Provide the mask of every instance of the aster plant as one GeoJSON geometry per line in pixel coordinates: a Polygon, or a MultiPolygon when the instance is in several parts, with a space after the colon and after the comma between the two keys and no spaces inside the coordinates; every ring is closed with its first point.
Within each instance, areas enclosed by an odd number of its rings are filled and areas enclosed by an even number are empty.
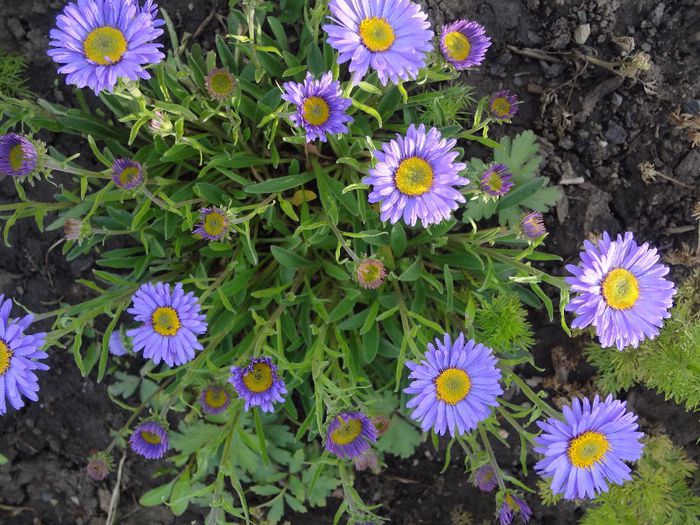
{"type": "Polygon", "coordinates": [[[163,36],[167,13],[150,0],[80,0],[68,3],[58,17],[47,50],[66,83],[99,96],[78,109],[7,97],[0,99],[0,171],[17,193],[15,202],[0,205],[5,243],[16,242],[14,223],[32,218],[41,230],[66,229],[59,246],[67,260],[93,256],[92,274],[78,281],[87,299],[38,314],[51,330],[45,334],[30,331],[29,318],[11,319],[5,302],[0,314],[0,404],[1,411],[22,409],[23,397],[36,401],[39,381],[55,380],[45,366],[46,349],[67,347],[84,377],[107,382],[111,397],[134,412],[105,449],[90,459],[92,477],[110,476],[103,461],[117,448],[130,449],[129,461],[152,460],[166,479],[142,496],[141,505],[166,505],[179,517],[191,506],[206,506],[208,524],[227,521],[280,523],[285,513],[327,504],[334,493],[344,498],[335,516],[350,523],[378,522],[384,510],[364,502],[354,486],[355,468],[376,470],[389,456],[408,457],[427,439],[440,451],[462,450],[466,475],[494,496],[494,520],[529,519],[531,499],[517,473],[503,470],[491,443],[507,434],[520,441],[522,470],[526,471],[528,450],[542,456],[538,471],[558,488],[591,458],[590,441],[571,443],[577,422],[606,437],[609,446],[569,495],[591,497],[603,490],[601,479],[624,482],[637,455],[636,424],[616,400],[593,401],[608,418],[602,424],[587,404],[559,413],[521,377],[521,366],[533,362],[530,316],[556,317],[550,291],[559,291],[561,325],[568,331],[567,303],[577,328],[593,327],[602,341],[630,346],[658,332],[673,294],[654,250],[627,237],[588,246],[568,282],[532,264],[559,258],[541,250],[547,238],[542,217],[561,195],[539,172],[538,144],[532,131],[493,139],[490,128],[517,118],[518,98],[513,91],[477,95],[460,71],[487,63],[490,38],[478,21],[454,21],[436,30],[419,4],[409,0],[302,2],[247,1],[232,7],[210,51],[163,36]],[[31,201],[22,186],[35,173],[65,173],[55,202],[31,201]],[[84,143],[89,159],[43,146],[34,137],[69,133],[84,143]],[[465,151],[482,151],[481,158],[467,158],[465,151]],[[543,419],[541,436],[532,422],[543,419]]]}

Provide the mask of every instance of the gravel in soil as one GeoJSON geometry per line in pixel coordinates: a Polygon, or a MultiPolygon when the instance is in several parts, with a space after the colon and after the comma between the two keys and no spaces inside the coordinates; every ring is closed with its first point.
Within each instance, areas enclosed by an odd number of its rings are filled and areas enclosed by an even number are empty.
{"type": "MultiPolygon", "coordinates": [[[[597,0],[593,2],[533,0],[514,2],[510,0],[423,0],[435,24],[462,18],[475,19],[485,25],[494,42],[484,66],[465,75],[481,94],[503,88],[516,90],[524,101],[509,133],[530,127],[539,135],[544,156],[542,173],[563,186],[566,195],[547,218],[547,249],[564,257],[566,264],[576,259],[583,236],[629,230],[688,265],[696,262],[692,253],[683,252],[683,243],[694,246],[696,222],[691,212],[700,195],[700,150],[691,148],[691,130],[683,128],[672,114],[700,114],[698,62],[700,15],[693,0],[597,0]],[[650,56],[651,69],[637,79],[623,78],[601,65],[642,51],[650,56]]],[[[105,385],[81,378],[69,354],[58,350],[50,355],[51,371],[41,377],[41,402],[5,416],[0,426],[1,450],[11,461],[0,469],[0,522],[11,524],[103,524],[114,480],[95,483],[83,474],[86,456],[109,443],[111,429],[120,427],[127,415],[109,401],[105,385]]],[[[385,515],[396,524],[469,523],[493,522],[493,497],[479,493],[467,480],[458,452],[443,474],[444,453],[425,445],[408,461],[389,457],[381,475],[358,474],[358,488],[369,503],[383,503],[385,515]]],[[[0,289],[37,313],[54,308],[58,301],[78,302],[85,292],[73,282],[90,270],[91,259],[68,263],[52,245],[61,238],[58,232],[40,234],[30,221],[17,223],[10,237],[13,248],[0,247],[0,289]]],[[[0,10],[0,49],[22,53],[29,62],[29,88],[39,96],[69,104],[72,96],[47,58],[48,32],[64,2],[53,0],[3,0],[0,10]]],[[[537,330],[536,363],[547,370],[541,376],[527,370],[531,382],[547,387],[557,403],[575,394],[590,394],[593,371],[580,356],[584,338],[568,340],[557,325],[544,323],[532,315],[537,330]]],[[[695,439],[700,434],[697,421],[678,406],[645,389],[635,387],[626,398],[646,431],[665,431],[696,460],[700,455],[695,439]]],[[[201,512],[191,512],[175,520],[167,508],[145,509],[138,506],[138,496],[159,481],[150,479],[156,467],[131,455],[125,463],[120,509],[123,524],[159,524],[201,522],[201,512]]],[[[207,26],[199,27],[212,12],[225,15],[227,1],[160,0],[180,32],[195,33],[205,49],[211,48],[213,32],[223,30],[218,17],[211,17],[207,26]]],[[[535,513],[534,523],[576,523],[584,511],[571,503],[548,509],[531,500],[535,513]]],[[[340,500],[330,499],[328,509],[312,509],[309,514],[289,516],[291,524],[329,524],[340,500]]],[[[518,448],[496,449],[503,466],[517,473],[518,448]]],[[[50,201],[54,188],[41,183],[29,191],[33,198],[50,201]]],[[[0,184],[0,202],[11,202],[15,191],[6,181],[0,184]]],[[[60,149],[73,152],[84,147],[61,137],[60,149]]],[[[688,271],[686,266],[675,266],[672,275],[677,281],[688,271]]],[[[536,481],[531,471],[526,482],[536,481]]]]}

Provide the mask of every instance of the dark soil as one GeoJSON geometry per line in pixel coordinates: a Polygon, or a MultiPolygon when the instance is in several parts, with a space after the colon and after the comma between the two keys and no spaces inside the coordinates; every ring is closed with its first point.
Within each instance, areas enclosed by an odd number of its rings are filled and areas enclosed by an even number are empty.
{"type": "MultiPolygon", "coordinates": [[[[480,94],[503,88],[516,89],[524,102],[509,132],[532,128],[541,137],[544,155],[543,174],[564,186],[566,196],[546,220],[550,234],[546,248],[570,262],[576,259],[583,236],[629,230],[667,254],[681,249],[684,242],[694,246],[696,220],[690,214],[700,196],[700,152],[669,116],[680,108],[684,113],[699,114],[698,59],[700,13],[694,0],[594,0],[522,0],[424,0],[437,24],[463,17],[483,22],[494,42],[485,65],[467,76],[480,94]],[[648,52],[654,66],[638,80],[624,79],[575,55],[584,54],[609,62],[621,57],[625,37],[632,37],[636,51],[648,52]],[[649,161],[661,175],[650,184],[643,182],[638,164],[649,161]],[[587,23],[591,32],[583,45],[573,35],[580,37],[587,23]]],[[[123,424],[126,414],[109,400],[105,385],[82,379],[68,351],[51,352],[51,372],[41,376],[41,401],[0,419],[0,450],[11,462],[0,468],[0,524],[103,524],[114,479],[96,484],[82,473],[88,454],[109,444],[111,430],[123,424]]],[[[391,522],[404,525],[443,523],[493,523],[494,499],[475,490],[462,470],[462,456],[454,453],[450,467],[440,475],[445,454],[425,444],[411,460],[388,459],[381,475],[359,474],[358,488],[367,502],[384,504],[384,512],[391,522]]],[[[58,232],[40,234],[31,221],[17,223],[11,235],[12,249],[0,245],[0,290],[37,313],[51,309],[59,302],[79,302],[83,291],[72,283],[92,266],[90,259],[67,263],[58,250],[47,251],[60,237],[58,232]]],[[[0,49],[20,52],[29,60],[30,89],[40,97],[62,101],[72,96],[45,55],[49,31],[63,2],[54,0],[3,0],[0,6],[0,49]]],[[[577,393],[590,394],[593,371],[580,356],[585,338],[569,340],[556,324],[542,324],[539,314],[532,317],[537,330],[536,362],[545,372],[526,371],[530,382],[548,388],[556,403],[577,393]]],[[[697,421],[678,406],[645,389],[636,387],[626,397],[647,432],[666,432],[696,460],[700,453],[695,441],[700,432],[697,421]]],[[[120,508],[123,524],[201,523],[201,512],[174,519],[167,508],[145,509],[137,505],[138,496],[158,482],[150,478],[156,467],[130,455],[125,465],[120,508]]],[[[225,15],[228,1],[160,0],[180,31],[194,34],[212,11],[225,15]]],[[[536,523],[576,524],[583,512],[572,503],[544,509],[532,497],[536,523]]],[[[328,509],[290,517],[292,524],[329,524],[340,500],[331,500],[328,509]]],[[[210,49],[214,32],[223,28],[215,16],[197,33],[197,40],[210,49]]],[[[518,449],[497,449],[501,464],[517,473],[518,449]]],[[[54,189],[41,183],[29,192],[36,200],[51,200],[54,189]]],[[[11,183],[0,182],[0,202],[10,202],[16,197],[11,183]]],[[[66,152],[83,149],[66,139],[56,146],[66,152]]],[[[679,281],[688,268],[675,265],[672,276],[679,281]]],[[[549,269],[561,274],[561,265],[549,269]]],[[[532,471],[526,481],[535,484],[532,471]]]]}

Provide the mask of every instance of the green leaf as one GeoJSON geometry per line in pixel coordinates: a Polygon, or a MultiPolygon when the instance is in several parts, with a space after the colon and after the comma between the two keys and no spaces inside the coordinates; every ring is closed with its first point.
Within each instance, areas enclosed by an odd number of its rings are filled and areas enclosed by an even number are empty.
{"type": "Polygon", "coordinates": [[[391,422],[387,431],[379,440],[377,444],[378,449],[403,458],[407,458],[413,455],[416,449],[421,442],[421,433],[417,430],[415,426],[408,422],[403,418],[395,414],[391,418],[391,422]]]}
{"type": "Polygon", "coordinates": [[[289,175],[275,178],[265,181],[247,186],[244,191],[253,194],[274,193],[283,191],[300,186],[313,179],[315,175],[312,173],[304,173],[306,174],[294,175],[289,175]]]}
{"type": "Polygon", "coordinates": [[[170,482],[150,490],[143,494],[139,499],[139,504],[144,507],[152,507],[164,504],[167,499],[170,495],[174,482],[175,481],[170,482]]]}
{"type": "Polygon", "coordinates": [[[281,265],[287,268],[297,268],[308,267],[311,263],[306,259],[291,250],[272,245],[270,249],[273,256],[281,265]]]}

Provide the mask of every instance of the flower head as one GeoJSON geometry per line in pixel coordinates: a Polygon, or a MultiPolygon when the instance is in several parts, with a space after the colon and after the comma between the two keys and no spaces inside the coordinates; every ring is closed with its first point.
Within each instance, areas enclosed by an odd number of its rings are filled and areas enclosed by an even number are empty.
{"type": "Polygon", "coordinates": [[[64,235],[67,241],[77,241],[79,242],[91,233],[91,228],[89,223],[77,218],[67,218],[64,222],[64,235]]]}
{"type": "Polygon", "coordinates": [[[391,424],[391,419],[384,415],[378,415],[371,418],[377,432],[378,436],[382,436],[388,431],[391,424]]]}
{"type": "Polygon", "coordinates": [[[57,18],[56,27],[50,31],[50,49],[48,53],[56,63],[63,64],[58,71],[67,74],[66,82],[82,88],[87,86],[97,93],[103,90],[112,91],[120,77],[132,80],[151,78],[144,66],[158,63],[165,57],[159,49],[162,45],[152,42],[164,32],[159,27],[164,24],[164,20],[156,19],[157,5],[150,0],[141,8],[138,0],[79,0],[68,4],[57,18]]]}
{"type": "Polygon", "coordinates": [[[114,330],[110,335],[108,342],[108,349],[110,354],[116,357],[119,357],[128,354],[128,350],[125,345],[123,340],[122,335],[120,330],[114,330]]]}
{"type": "Polygon", "coordinates": [[[519,102],[515,94],[512,93],[508,90],[502,90],[493,94],[489,102],[488,108],[488,112],[492,119],[497,122],[509,122],[518,113],[518,104],[519,102]]]}
{"type": "Polygon", "coordinates": [[[503,503],[499,512],[499,520],[501,525],[510,525],[512,522],[515,515],[518,514],[522,523],[526,523],[529,522],[532,516],[532,511],[525,501],[518,497],[508,492],[505,496],[503,503]]]}
{"type": "Polygon", "coordinates": [[[353,460],[354,466],[356,471],[361,472],[359,471],[371,470],[374,474],[379,473],[380,470],[378,462],[378,458],[375,452],[370,449],[368,449],[358,456],[354,457],[353,460]]]}
{"type": "Polygon", "coordinates": [[[86,467],[86,472],[89,477],[95,481],[100,481],[105,479],[111,471],[113,464],[111,454],[103,451],[102,452],[98,452],[90,456],[89,461],[86,467]]]}
{"type": "Polygon", "coordinates": [[[426,54],[433,48],[431,42],[433,35],[426,15],[421,9],[419,5],[409,0],[367,0],[360,2],[353,0],[331,0],[329,4],[331,23],[323,26],[324,31],[328,34],[328,44],[339,52],[338,63],[350,62],[349,70],[352,74],[352,84],[358,84],[366,74],[370,66],[377,71],[381,84],[386,85],[389,80],[396,85],[401,80],[411,80],[416,78],[420,69],[424,67],[426,54]]]}
{"type": "Polygon", "coordinates": [[[442,28],[440,40],[442,53],[446,60],[452,63],[456,69],[461,70],[480,65],[483,62],[485,54],[491,43],[490,38],[486,35],[485,28],[477,22],[466,20],[458,20],[442,28]]]}
{"type": "Polygon", "coordinates": [[[222,239],[229,233],[230,223],[231,222],[227,211],[217,207],[203,208],[200,211],[200,222],[195,229],[193,233],[198,236],[209,241],[218,241],[222,239]]]}
{"type": "Polygon", "coordinates": [[[544,224],[542,212],[535,211],[524,216],[521,220],[521,230],[526,237],[532,240],[538,239],[547,232],[544,224]]]}
{"type": "Polygon", "coordinates": [[[263,412],[274,412],[273,402],[284,402],[283,394],[287,393],[285,382],[279,377],[277,367],[270,358],[266,357],[251,358],[248,365],[244,367],[232,367],[229,382],[233,384],[240,397],[244,399],[246,412],[253,406],[259,406],[263,412]]]}
{"type": "Polygon", "coordinates": [[[120,189],[129,190],[135,188],[143,182],[144,178],[144,171],[140,163],[129,159],[121,158],[114,161],[112,168],[112,180],[120,189]]]}
{"type": "Polygon", "coordinates": [[[369,450],[372,443],[376,442],[377,438],[377,432],[375,427],[371,420],[361,412],[342,412],[333,417],[328,426],[326,434],[325,447],[327,451],[341,458],[354,458],[359,456],[369,450]]]}
{"type": "Polygon", "coordinates": [[[477,470],[474,476],[475,483],[480,490],[484,492],[491,492],[498,484],[496,473],[491,465],[484,465],[477,470]]]}
{"type": "Polygon", "coordinates": [[[659,263],[658,251],[646,243],[640,246],[635,241],[632,233],[628,232],[613,241],[606,231],[597,245],[584,241],[585,251],[580,253],[581,261],[578,266],[567,265],[566,269],[574,276],[565,279],[571,286],[571,291],[577,294],[567,305],[566,310],[575,313],[576,318],[572,324],[573,328],[583,328],[589,325],[594,326],[602,347],[614,346],[621,350],[628,346],[637,347],[644,338],[652,339],[658,335],[664,319],[670,317],[669,309],[672,305],[672,299],[676,292],[673,282],[663,278],[669,271],[668,267],[659,263]]]}
{"type": "Polygon", "coordinates": [[[450,218],[452,212],[465,198],[454,186],[464,186],[470,181],[457,175],[466,168],[466,164],[453,162],[460,153],[452,149],[456,143],[455,139],[445,140],[436,128],[431,128],[427,133],[423,123],[418,127],[412,124],[408,129],[405,137],[397,135],[396,139],[382,145],[382,150],[373,151],[373,155],[378,162],[375,167],[369,170],[369,176],[363,179],[364,183],[374,185],[368,198],[370,203],[381,202],[380,217],[382,221],[388,220],[393,224],[403,217],[404,222],[412,226],[420,219],[424,227],[450,218]]]}
{"type": "Polygon", "coordinates": [[[609,395],[602,403],[597,395],[591,404],[588,399],[580,400],[574,399],[571,407],[566,406],[563,410],[564,421],[554,417],[537,423],[543,432],[535,439],[535,451],[545,456],[534,468],[543,478],[551,478],[551,488],[554,494],[564,494],[564,499],[594,498],[597,493],[609,491],[606,481],[620,485],[631,479],[630,469],[623,461],[635,461],[641,457],[643,445],[639,441],[643,434],[638,431],[637,416],[626,410],[626,403],[614,399],[609,395]]]}
{"type": "Polygon", "coordinates": [[[490,195],[496,197],[502,196],[509,192],[513,185],[511,181],[512,175],[508,172],[508,168],[503,164],[495,164],[487,169],[482,176],[481,181],[481,189],[490,195]]]}
{"type": "Polygon", "coordinates": [[[282,99],[296,106],[296,111],[290,115],[290,119],[294,125],[303,128],[306,132],[306,141],[311,142],[317,139],[323,142],[327,140],[326,134],[340,134],[348,132],[347,124],[353,122],[353,118],[346,113],[352,103],[350,99],[342,96],[339,81],[334,81],[331,71],[322,75],[321,80],[316,80],[312,74],[308,73],[303,83],[287,82],[283,85],[284,91],[282,99]]]}
{"type": "Polygon", "coordinates": [[[362,288],[369,289],[376,289],[382,285],[386,276],[386,269],[383,263],[380,260],[368,258],[361,261],[357,266],[355,270],[355,279],[362,288]]]}
{"type": "Polygon", "coordinates": [[[15,409],[19,409],[25,405],[22,395],[32,401],[38,401],[37,393],[39,389],[38,380],[34,370],[48,370],[49,366],[39,361],[49,357],[46,353],[39,350],[44,344],[46,333],[26,334],[25,330],[30,326],[33,320],[33,315],[29,314],[21,318],[13,319],[9,317],[13,302],[0,294],[0,415],[5,415],[7,399],[15,409]]]}
{"type": "Polygon", "coordinates": [[[14,133],[11,133],[0,136],[0,174],[20,178],[30,175],[37,172],[40,162],[40,156],[36,146],[33,142],[22,136],[14,133]]]}
{"type": "Polygon", "coordinates": [[[491,412],[491,407],[498,404],[496,398],[503,393],[500,385],[501,371],[496,367],[497,361],[491,349],[472,340],[466,341],[463,333],[453,342],[447,333],[442,340],[435,338],[435,344],[429,343],[425,358],[419,363],[409,362],[405,363],[411,371],[409,378],[413,380],[403,392],[414,395],[407,403],[408,408],[415,408],[410,417],[420,422],[424,432],[432,428],[436,433],[443,435],[448,431],[452,437],[463,434],[475,428],[479,422],[487,418],[491,412]]]}
{"type": "Polygon", "coordinates": [[[134,315],[136,321],[144,323],[137,328],[128,331],[127,335],[132,338],[135,352],[143,351],[143,356],[153,360],[156,365],[163,361],[170,367],[181,365],[193,359],[196,351],[203,350],[196,337],[206,332],[207,328],[206,316],[200,312],[201,307],[193,292],[185,293],[181,283],[177,283],[172,292],[169,284],[159,282],[155,284],[149,283],[143,284],[132,297],[133,306],[126,311],[134,315]]]}
{"type": "Polygon", "coordinates": [[[130,447],[133,451],[147,459],[158,459],[162,458],[168,449],[169,439],[168,432],[159,422],[153,421],[148,421],[142,423],[135,428],[129,440],[130,447]]]}
{"type": "Polygon", "coordinates": [[[216,385],[211,385],[206,387],[201,391],[199,399],[202,410],[205,414],[214,415],[220,414],[226,410],[230,404],[231,398],[226,388],[216,385]]]}
{"type": "Polygon", "coordinates": [[[228,99],[233,95],[236,85],[234,77],[227,69],[212,69],[208,74],[205,81],[207,91],[212,98],[220,101],[228,99]]]}

